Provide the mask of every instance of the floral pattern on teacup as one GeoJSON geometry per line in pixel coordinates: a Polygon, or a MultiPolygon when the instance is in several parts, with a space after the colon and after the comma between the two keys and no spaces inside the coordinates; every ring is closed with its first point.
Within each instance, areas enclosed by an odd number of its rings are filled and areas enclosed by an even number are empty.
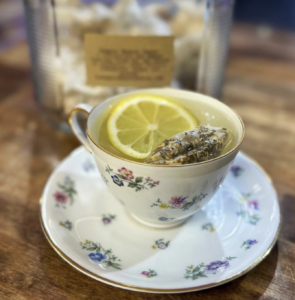
{"type": "Polygon", "coordinates": [[[197,204],[203,200],[207,195],[207,194],[202,193],[193,197],[192,201],[185,200],[190,197],[188,196],[185,197],[181,196],[174,196],[167,202],[169,203],[163,202],[159,199],[152,204],[151,207],[155,207],[156,206],[160,208],[161,209],[180,209],[183,211],[185,211],[189,209],[193,206],[197,204]]]}
{"type": "Polygon", "coordinates": [[[120,178],[116,175],[114,175],[110,177],[112,178],[112,179],[115,184],[121,187],[122,186],[124,186],[123,181],[119,179],[120,178]]]}
{"type": "Polygon", "coordinates": [[[112,179],[115,184],[121,187],[124,186],[124,182],[127,186],[127,187],[134,188],[136,192],[146,189],[150,189],[155,187],[160,184],[160,181],[156,181],[148,177],[144,179],[143,177],[135,177],[132,170],[128,170],[124,167],[118,169],[118,172],[114,172],[112,168],[108,165],[107,164],[105,172],[106,171],[109,175],[110,174],[112,179]]]}
{"type": "Polygon", "coordinates": [[[163,222],[171,220],[174,220],[176,218],[169,218],[166,214],[161,216],[158,218],[158,220],[163,222]]]}

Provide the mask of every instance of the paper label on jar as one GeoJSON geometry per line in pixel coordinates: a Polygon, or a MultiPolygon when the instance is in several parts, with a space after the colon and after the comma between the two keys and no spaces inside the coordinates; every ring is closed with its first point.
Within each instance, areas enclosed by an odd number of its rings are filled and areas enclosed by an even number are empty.
{"type": "Polygon", "coordinates": [[[97,85],[104,86],[119,86],[142,87],[169,86],[172,80],[173,62],[173,44],[174,38],[171,36],[110,36],[90,33],[85,35],[85,42],[84,40],[86,62],[87,78],[87,84],[93,86],[97,85]]]}

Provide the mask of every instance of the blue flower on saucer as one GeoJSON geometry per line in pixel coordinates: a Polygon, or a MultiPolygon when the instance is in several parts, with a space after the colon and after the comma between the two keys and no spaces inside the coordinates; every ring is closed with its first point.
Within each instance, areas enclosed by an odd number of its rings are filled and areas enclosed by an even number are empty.
{"type": "Polygon", "coordinates": [[[158,219],[161,221],[167,221],[168,219],[169,218],[163,216],[158,219]]]}
{"type": "Polygon", "coordinates": [[[111,176],[113,180],[114,183],[121,187],[121,186],[125,185],[123,183],[123,181],[121,181],[117,175],[112,175],[114,176],[111,176]]]}
{"type": "Polygon", "coordinates": [[[106,259],[106,256],[101,253],[97,252],[99,253],[91,253],[88,255],[91,261],[92,260],[94,262],[102,262],[100,261],[106,259]]]}

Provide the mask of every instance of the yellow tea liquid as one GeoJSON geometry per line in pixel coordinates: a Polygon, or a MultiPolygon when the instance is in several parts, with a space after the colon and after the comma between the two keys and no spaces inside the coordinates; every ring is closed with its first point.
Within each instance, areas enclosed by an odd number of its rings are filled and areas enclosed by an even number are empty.
{"type": "MultiPolygon", "coordinates": [[[[221,155],[222,155],[232,150],[237,144],[237,133],[235,128],[228,118],[227,118],[221,113],[217,110],[209,110],[201,106],[197,109],[192,109],[183,105],[197,119],[200,125],[209,125],[217,127],[224,127],[228,129],[231,133],[228,142],[221,155]]],[[[114,147],[109,138],[107,129],[107,125],[108,119],[114,107],[107,109],[100,117],[93,122],[90,131],[92,137],[96,143],[100,145],[103,149],[118,157],[120,157],[131,161],[143,163],[145,159],[137,159],[133,157],[127,155],[123,153],[114,147]]],[[[182,105],[181,100],[182,99],[178,99],[177,103],[182,105]]],[[[169,98],[168,100],[171,101],[177,100],[169,98]]]]}

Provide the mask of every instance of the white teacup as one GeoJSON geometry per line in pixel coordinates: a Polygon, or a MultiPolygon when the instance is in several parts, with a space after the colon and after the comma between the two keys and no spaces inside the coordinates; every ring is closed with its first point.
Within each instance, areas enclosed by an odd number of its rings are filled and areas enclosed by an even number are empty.
{"type": "Polygon", "coordinates": [[[161,89],[147,89],[116,96],[105,101],[94,108],[87,104],[78,104],[71,112],[69,116],[69,122],[76,136],[92,154],[96,161],[100,174],[106,178],[111,192],[124,206],[129,213],[138,221],[146,225],[159,228],[171,227],[182,223],[190,216],[207,204],[219,188],[228,172],[233,161],[238,152],[245,134],[244,125],[240,117],[227,106],[221,102],[210,97],[195,93],[168,88],[161,89]],[[151,94],[171,98],[188,109],[191,113],[198,112],[198,116],[201,122],[209,125],[234,129],[233,149],[220,157],[204,162],[178,166],[159,166],[140,163],[125,159],[108,152],[97,143],[94,133],[93,122],[102,116],[104,112],[117,104],[125,97],[134,94],[151,94]],[[89,115],[87,121],[86,138],[82,129],[78,124],[76,112],[83,111],[89,115]]]}

